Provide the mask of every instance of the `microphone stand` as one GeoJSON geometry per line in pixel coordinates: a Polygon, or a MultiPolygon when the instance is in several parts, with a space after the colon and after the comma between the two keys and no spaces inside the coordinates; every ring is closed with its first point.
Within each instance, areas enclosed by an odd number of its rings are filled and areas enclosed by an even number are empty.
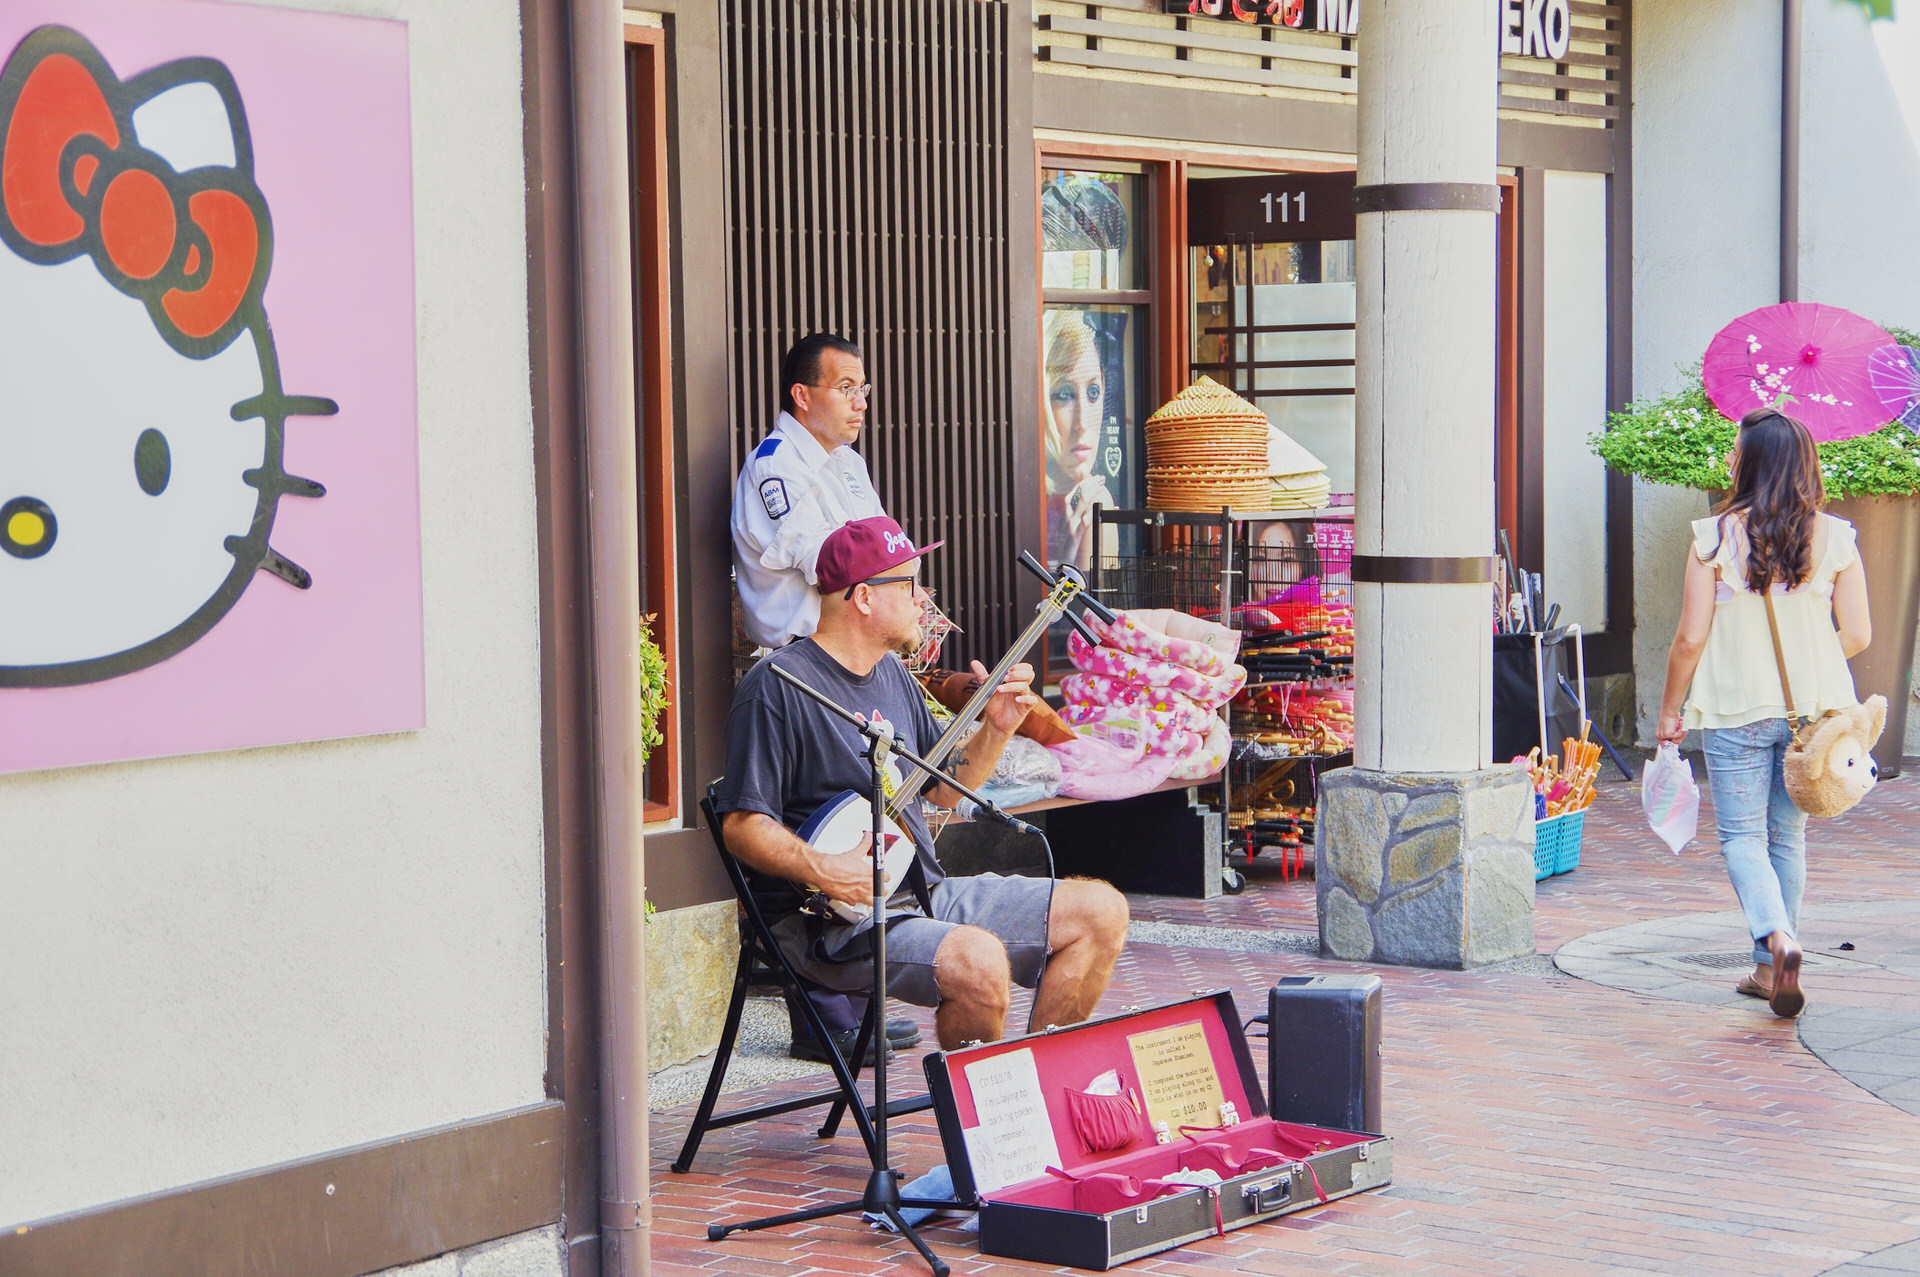
{"type": "MultiPolygon", "coordinates": [[[[1040,832],[1013,817],[947,773],[900,745],[889,730],[842,706],[778,664],[769,665],[774,674],[824,708],[855,726],[867,742],[863,755],[869,765],[869,803],[872,814],[873,901],[871,907],[872,986],[868,1017],[855,1044],[855,1061],[861,1059],[876,1023],[884,1023],[887,985],[883,824],[885,809],[885,765],[891,753],[926,771],[926,781],[944,783],[971,801],[975,813],[997,819],[1025,832],[1040,832]]],[[[880,1045],[875,1051],[872,1119],[873,1138],[868,1147],[871,1170],[862,1199],[838,1202],[757,1220],[708,1227],[709,1240],[717,1241],[736,1231],[752,1231],[860,1211],[883,1215],[930,1265],[936,1277],[947,1277],[950,1270],[904,1218],[900,1208],[977,1209],[976,1203],[945,1199],[902,1198],[898,1173],[891,1168],[888,1150],[887,1074],[889,1050],[880,1045]]]]}

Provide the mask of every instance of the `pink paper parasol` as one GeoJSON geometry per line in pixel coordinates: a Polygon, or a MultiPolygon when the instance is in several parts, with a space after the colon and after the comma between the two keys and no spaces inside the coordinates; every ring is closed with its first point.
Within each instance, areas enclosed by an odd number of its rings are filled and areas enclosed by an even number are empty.
{"type": "Polygon", "coordinates": [[[1920,349],[1897,344],[1879,347],[1869,359],[1870,380],[1888,413],[1911,431],[1920,434],[1920,349]]]}
{"type": "Polygon", "coordinates": [[[1842,308],[1814,303],[1783,303],[1748,312],[1720,331],[1707,347],[1703,369],[1706,392],[1720,411],[1735,422],[1757,408],[1776,407],[1805,423],[1816,441],[1844,439],[1872,432],[1892,419],[1870,381],[1869,362],[1874,352],[1894,339],[1878,326],[1842,308]]]}

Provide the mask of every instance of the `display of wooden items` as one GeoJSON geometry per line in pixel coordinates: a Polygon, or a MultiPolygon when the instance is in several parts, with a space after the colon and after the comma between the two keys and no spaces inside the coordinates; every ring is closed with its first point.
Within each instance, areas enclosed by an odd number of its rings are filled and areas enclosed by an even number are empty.
{"type": "Polygon", "coordinates": [[[1600,746],[1587,740],[1590,723],[1583,721],[1581,738],[1565,738],[1561,754],[1542,757],[1540,747],[1535,747],[1523,761],[1529,772],[1535,792],[1546,798],[1546,817],[1550,818],[1585,809],[1594,801],[1594,788],[1602,752],[1600,746]]]}

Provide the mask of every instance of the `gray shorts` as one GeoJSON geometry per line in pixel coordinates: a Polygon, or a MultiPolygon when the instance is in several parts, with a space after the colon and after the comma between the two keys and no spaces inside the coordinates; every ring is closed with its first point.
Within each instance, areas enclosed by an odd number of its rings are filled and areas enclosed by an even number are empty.
{"type": "MultiPolygon", "coordinates": [[[[1024,988],[1036,987],[1045,964],[1053,879],[984,873],[940,880],[931,889],[932,916],[914,907],[889,911],[886,938],[889,996],[918,1005],[935,1006],[941,1000],[935,976],[935,955],[945,937],[959,926],[973,926],[993,933],[1005,944],[1013,980],[1024,988]]],[[[797,914],[773,926],[780,947],[804,978],[834,990],[858,994],[869,990],[873,981],[869,926],[824,925],[797,914]]]]}

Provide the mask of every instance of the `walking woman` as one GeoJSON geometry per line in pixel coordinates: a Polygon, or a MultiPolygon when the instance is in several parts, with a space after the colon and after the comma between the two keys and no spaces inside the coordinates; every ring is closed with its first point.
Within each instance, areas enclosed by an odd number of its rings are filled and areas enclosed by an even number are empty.
{"type": "Polygon", "coordinates": [[[1770,409],[1743,418],[1731,462],[1733,489],[1716,514],[1696,521],[1683,589],[1681,616],[1670,652],[1657,730],[1658,741],[1678,743],[1689,729],[1701,727],[1721,850],[1753,940],[1755,969],[1736,986],[1742,994],[1767,999],[1774,1014],[1791,1018],[1804,1008],[1796,924],[1805,883],[1805,816],[1786,794],[1782,764],[1792,733],[1762,591],[1770,591],[1798,714],[1807,719],[1858,702],[1846,659],[1868,647],[1871,635],[1864,573],[1851,524],[1821,511],[1825,496],[1813,440],[1804,424],[1770,409]]]}

